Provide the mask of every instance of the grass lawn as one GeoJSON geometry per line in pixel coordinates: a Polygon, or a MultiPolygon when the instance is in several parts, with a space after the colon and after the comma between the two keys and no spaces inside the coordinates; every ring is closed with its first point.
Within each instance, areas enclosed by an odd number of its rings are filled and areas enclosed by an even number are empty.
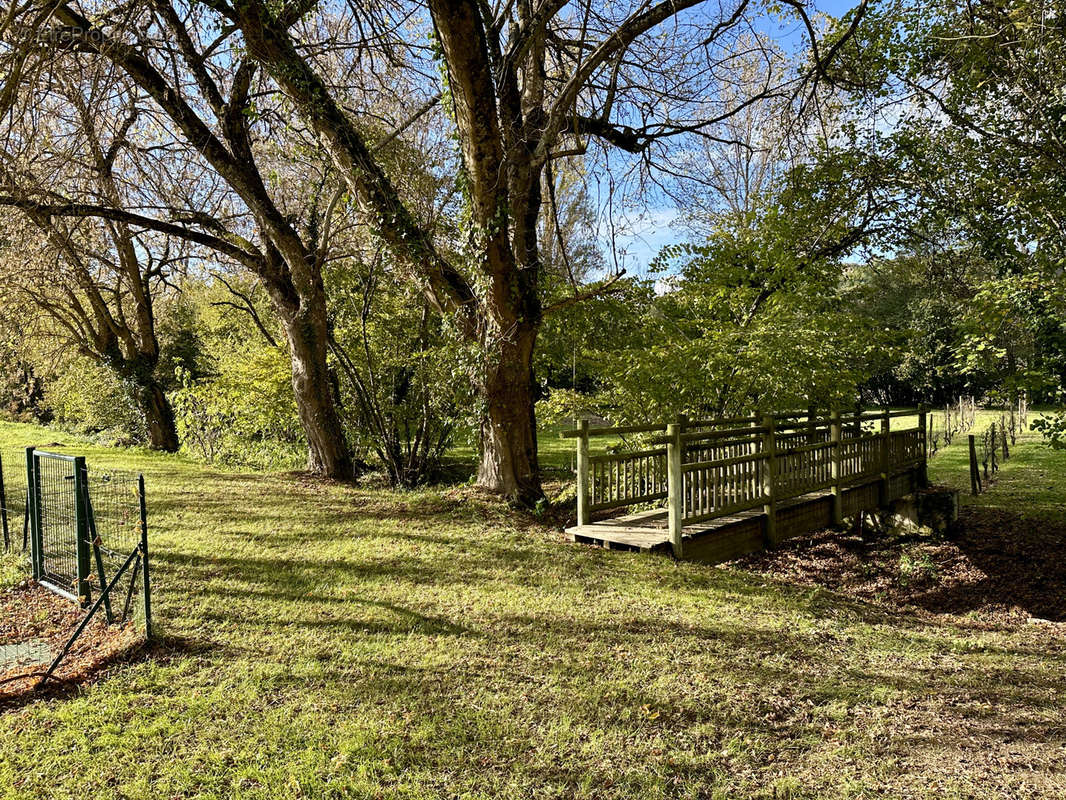
{"type": "MultiPolygon", "coordinates": [[[[284,475],[223,472],[176,457],[80,446],[92,465],[143,469],[148,485],[157,626],[163,640],[150,656],[114,666],[83,687],[0,710],[0,796],[14,798],[414,798],[1061,797],[1066,795],[1066,633],[1060,624],[981,626],[959,616],[916,616],[742,571],[568,545],[549,524],[516,514],[463,488],[400,492],[329,485],[284,475]]],[[[1021,442],[990,492],[975,501],[1040,516],[1065,512],[1066,455],[1021,442]]],[[[0,450],[10,459],[25,445],[72,438],[9,423],[0,427],[0,450]]],[[[932,463],[934,479],[963,483],[965,468],[950,449],[932,463]]]]}
{"type": "MultiPolygon", "coordinates": [[[[564,431],[573,429],[573,424],[561,424],[542,428],[538,433],[538,459],[548,481],[571,478],[576,458],[576,447],[574,439],[563,439],[560,434],[564,431]]],[[[448,458],[472,473],[476,470],[478,457],[476,444],[465,438],[448,450],[448,458]]],[[[633,444],[635,440],[627,441],[620,436],[593,436],[590,446],[591,453],[605,452],[607,448],[628,444],[633,444]]]]}
{"type": "MultiPolygon", "coordinates": [[[[967,435],[963,434],[955,438],[951,447],[938,454],[930,461],[929,472],[931,480],[960,489],[964,505],[986,508],[997,508],[1024,513],[1033,518],[1066,519],[1066,451],[1036,445],[1040,437],[1031,433],[1018,442],[1021,448],[1018,452],[1011,450],[1012,457],[1000,464],[1001,468],[994,480],[994,489],[975,497],[970,494],[967,435]]],[[[971,433],[978,435],[991,423],[1000,421],[998,413],[978,412],[976,424],[971,433]]],[[[1040,412],[1030,412],[1030,422],[1040,416],[1040,412]]],[[[978,441],[978,456],[980,459],[980,442],[978,441]]]]}

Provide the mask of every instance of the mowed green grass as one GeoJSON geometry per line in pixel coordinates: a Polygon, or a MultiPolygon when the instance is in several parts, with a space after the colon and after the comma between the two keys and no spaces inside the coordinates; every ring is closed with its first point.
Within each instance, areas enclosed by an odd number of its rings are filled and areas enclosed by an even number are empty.
{"type": "MultiPolygon", "coordinates": [[[[1003,508],[1037,518],[1050,518],[1061,521],[1066,518],[1066,451],[1053,449],[1037,444],[1039,437],[1029,432],[1019,442],[1020,449],[1011,447],[1008,438],[1008,450],[1011,457],[999,463],[1000,468],[994,477],[990,489],[974,498],[971,493],[967,434],[971,433],[977,436],[976,448],[979,460],[981,456],[980,434],[992,423],[1000,424],[1000,413],[983,411],[978,413],[974,429],[956,437],[951,446],[930,461],[929,474],[931,480],[960,489],[963,504],[980,507],[1003,508]]],[[[1031,411],[1029,417],[1030,423],[1040,416],[1041,412],[1031,411]]]]}
{"type": "MultiPolygon", "coordinates": [[[[564,479],[572,475],[576,458],[575,439],[561,437],[562,432],[573,429],[573,425],[560,424],[542,428],[538,433],[537,440],[539,465],[549,481],[564,479]]],[[[477,444],[469,438],[473,434],[468,434],[448,450],[447,459],[473,473],[476,469],[478,458],[477,444]]],[[[590,443],[590,450],[593,454],[606,451],[607,448],[627,444],[626,440],[618,436],[593,436],[590,443]]],[[[637,440],[631,440],[628,444],[634,444],[637,440]]]]}
{"type": "MultiPolygon", "coordinates": [[[[94,465],[143,469],[148,484],[157,628],[163,640],[150,657],[115,666],[83,688],[0,710],[0,798],[649,798],[1062,797],[1066,791],[1063,760],[1066,665],[1061,632],[1045,625],[988,630],[951,617],[918,619],[739,571],[565,544],[561,533],[461,488],[398,492],[308,482],[289,475],[225,472],[166,455],[76,446],[94,465]]],[[[1066,480],[1063,458],[1027,441],[1002,474],[1012,505],[1061,506],[1066,480]]],[[[15,459],[24,445],[73,439],[26,426],[2,425],[0,450],[15,459]]],[[[936,478],[953,478],[957,464],[947,452],[933,466],[936,478]]]]}

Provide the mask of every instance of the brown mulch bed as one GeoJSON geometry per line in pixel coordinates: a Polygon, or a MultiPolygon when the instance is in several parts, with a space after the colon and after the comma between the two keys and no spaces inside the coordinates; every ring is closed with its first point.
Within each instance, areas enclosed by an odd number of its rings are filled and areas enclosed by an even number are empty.
{"type": "Polygon", "coordinates": [[[1011,626],[1033,622],[1066,623],[1066,521],[1035,521],[999,509],[963,508],[958,523],[944,536],[917,533],[898,535],[872,530],[824,531],[795,539],[775,551],[758,553],[733,561],[734,565],[793,583],[825,588],[864,601],[871,601],[901,610],[964,616],[982,623],[1011,626]]]}
{"type": "MultiPolygon", "coordinates": [[[[69,600],[58,596],[31,581],[27,581],[15,587],[0,592],[0,644],[6,645],[34,641],[46,642],[53,656],[59,652],[74,631],[85,612],[69,600]]],[[[109,626],[101,609],[74,644],[46,685],[50,687],[84,683],[108,665],[125,657],[143,644],[143,628],[133,623],[109,626]]],[[[0,703],[23,696],[36,689],[48,665],[0,666],[0,703]]]]}

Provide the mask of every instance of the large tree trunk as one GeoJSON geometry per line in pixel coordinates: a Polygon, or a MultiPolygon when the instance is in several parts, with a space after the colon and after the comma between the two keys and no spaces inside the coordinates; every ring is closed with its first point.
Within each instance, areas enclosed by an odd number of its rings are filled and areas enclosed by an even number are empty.
{"type": "Polygon", "coordinates": [[[349,480],[356,476],[354,464],[332,390],[332,383],[327,366],[327,330],[323,307],[321,315],[299,311],[292,317],[283,313],[282,317],[292,361],[292,383],[298,412],[308,443],[307,470],[314,474],[340,480],[349,480]]]}
{"type": "Polygon", "coordinates": [[[153,379],[146,384],[138,387],[137,394],[137,401],[144,417],[149,436],[150,448],[167,452],[176,452],[180,445],[173,410],[161,386],[153,379]]]}
{"type": "Polygon", "coordinates": [[[481,487],[503,495],[526,506],[531,506],[544,497],[540,481],[534,406],[533,353],[538,330],[537,325],[526,324],[517,326],[488,353],[485,369],[483,391],[485,407],[481,428],[481,458],[477,480],[481,487]]]}

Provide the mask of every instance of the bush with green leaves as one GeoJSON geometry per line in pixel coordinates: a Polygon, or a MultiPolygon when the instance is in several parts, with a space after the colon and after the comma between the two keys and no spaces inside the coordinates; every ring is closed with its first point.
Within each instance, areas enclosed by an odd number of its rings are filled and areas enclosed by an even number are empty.
{"type": "Polygon", "coordinates": [[[249,313],[236,310],[229,302],[232,296],[226,283],[247,295],[266,326],[276,327],[260,290],[253,284],[232,279],[226,281],[187,282],[183,288],[185,303],[174,308],[183,317],[174,324],[174,340],[187,346],[177,349],[172,360],[175,377],[180,386],[170,394],[184,451],[207,461],[269,469],[299,468],[307,454],[292,389],[289,352],[275,340],[268,340],[249,313]],[[191,339],[197,343],[198,352],[192,357],[191,339]],[[196,374],[186,365],[195,364],[196,374]]]}
{"type": "Polygon", "coordinates": [[[1049,414],[1041,415],[1030,424],[1031,429],[1040,433],[1047,445],[1054,449],[1066,449],[1066,411],[1059,411],[1049,414]]]}
{"type": "Polygon", "coordinates": [[[96,434],[102,439],[129,444],[139,444],[146,441],[144,417],[134,399],[134,386],[119,379],[115,372],[95,361],[81,356],[62,360],[55,368],[46,383],[46,402],[56,424],[79,433],[96,434]]]}
{"type": "Polygon", "coordinates": [[[186,451],[206,461],[268,469],[299,468],[306,456],[306,449],[294,402],[287,354],[279,348],[260,346],[253,340],[248,346],[215,362],[215,374],[198,380],[189,380],[171,395],[183,447],[186,451]]]}
{"type": "Polygon", "coordinates": [[[419,291],[394,278],[392,266],[380,252],[365,260],[354,256],[328,273],[333,315],[331,351],[341,377],[342,407],[356,451],[375,458],[393,485],[411,487],[437,478],[443,458],[458,429],[472,427],[477,415],[474,387],[476,365],[480,362],[473,349],[450,325],[449,320],[434,310],[419,291]]]}

